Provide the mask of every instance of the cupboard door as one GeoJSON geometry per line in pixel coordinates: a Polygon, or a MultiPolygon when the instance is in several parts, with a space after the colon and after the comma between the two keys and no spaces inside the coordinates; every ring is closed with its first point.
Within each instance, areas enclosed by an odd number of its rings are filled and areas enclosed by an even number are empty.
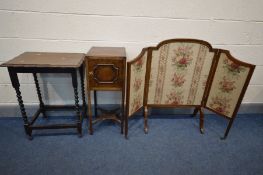
{"type": "Polygon", "coordinates": [[[91,89],[96,89],[96,90],[112,88],[116,88],[122,89],[123,83],[123,77],[125,64],[125,60],[117,60],[101,59],[103,58],[98,59],[94,59],[90,58],[88,61],[88,68],[89,84],[91,89]]]}

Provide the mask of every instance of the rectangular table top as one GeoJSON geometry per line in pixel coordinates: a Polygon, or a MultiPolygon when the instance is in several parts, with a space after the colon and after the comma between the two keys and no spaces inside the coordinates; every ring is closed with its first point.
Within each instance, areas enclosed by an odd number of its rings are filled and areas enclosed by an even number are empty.
{"type": "Polygon", "coordinates": [[[92,47],[87,54],[88,57],[111,57],[126,58],[126,54],[125,49],[124,47],[92,47]]]}
{"type": "Polygon", "coordinates": [[[76,68],[80,67],[84,60],[85,56],[85,54],[81,53],[61,53],[41,52],[25,52],[6,62],[1,65],[3,67],[39,67],[50,68],[54,67],[63,68],[76,68]]]}

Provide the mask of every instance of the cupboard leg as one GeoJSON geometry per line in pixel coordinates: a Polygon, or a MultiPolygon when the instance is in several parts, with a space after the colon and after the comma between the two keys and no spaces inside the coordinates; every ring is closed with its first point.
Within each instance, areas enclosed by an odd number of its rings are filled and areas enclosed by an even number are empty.
{"type": "Polygon", "coordinates": [[[94,90],[94,114],[96,119],[98,115],[97,113],[98,109],[97,102],[97,92],[98,91],[94,90]]]}
{"type": "Polygon", "coordinates": [[[92,115],[91,100],[91,96],[89,88],[87,93],[88,97],[88,113],[89,127],[89,134],[92,135],[93,134],[92,119],[92,115]]]}

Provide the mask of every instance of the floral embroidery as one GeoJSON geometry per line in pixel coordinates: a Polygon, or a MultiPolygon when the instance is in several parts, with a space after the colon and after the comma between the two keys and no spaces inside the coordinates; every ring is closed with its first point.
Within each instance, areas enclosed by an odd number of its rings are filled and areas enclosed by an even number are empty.
{"type": "Polygon", "coordinates": [[[163,45],[156,50],[155,49],[152,51],[151,72],[149,85],[148,98],[148,104],[166,104],[168,105],[172,103],[182,105],[201,105],[203,101],[206,83],[208,77],[203,74],[209,74],[211,66],[212,65],[215,52],[210,50],[206,45],[201,44],[193,42],[174,42],[172,43],[168,43],[163,45]],[[180,97],[177,97],[175,92],[181,92],[180,97]]]}
{"type": "Polygon", "coordinates": [[[166,104],[178,105],[183,103],[182,101],[183,97],[182,95],[182,91],[174,91],[169,94],[167,96],[168,100],[167,98],[166,104]]]}
{"type": "Polygon", "coordinates": [[[219,86],[220,86],[219,88],[222,92],[229,93],[235,89],[236,89],[236,86],[234,85],[235,83],[235,81],[232,81],[226,78],[228,77],[224,76],[222,80],[219,82],[219,86]]]}
{"type": "Polygon", "coordinates": [[[139,109],[142,105],[142,100],[141,95],[138,94],[133,100],[132,104],[131,105],[133,113],[134,112],[139,109]]]}
{"type": "Polygon", "coordinates": [[[192,47],[194,46],[186,45],[182,45],[184,46],[179,46],[178,48],[174,50],[175,55],[173,59],[172,60],[173,64],[177,66],[177,68],[184,69],[189,65],[190,65],[193,59],[192,57],[193,53],[192,47]]]}
{"type": "Polygon", "coordinates": [[[133,66],[134,66],[136,72],[140,72],[142,69],[143,63],[144,65],[144,60],[142,59],[143,57],[142,58],[136,61],[133,66]]]}
{"type": "Polygon", "coordinates": [[[241,72],[243,72],[247,69],[246,68],[235,63],[228,59],[224,59],[224,65],[225,63],[224,68],[225,68],[229,71],[228,72],[232,74],[233,75],[237,75],[241,72]]]}
{"type": "Polygon", "coordinates": [[[235,111],[239,96],[242,90],[242,88],[239,84],[237,87],[237,82],[244,85],[245,82],[248,75],[248,68],[242,65],[242,63],[236,63],[234,62],[224,54],[221,54],[221,56],[217,66],[218,66],[216,73],[215,72],[216,81],[213,81],[212,87],[213,89],[211,92],[213,93],[209,95],[208,100],[208,106],[218,112],[228,117],[233,117],[233,112],[235,111]]]}
{"type": "Polygon", "coordinates": [[[178,74],[178,76],[175,72],[172,79],[173,80],[171,80],[174,86],[177,87],[181,87],[183,85],[186,80],[185,79],[185,75],[178,74]]]}
{"type": "Polygon", "coordinates": [[[216,96],[217,97],[212,97],[212,100],[209,105],[215,110],[218,112],[228,115],[226,114],[229,114],[229,108],[231,107],[230,104],[229,104],[232,99],[229,98],[216,96]]]}
{"type": "Polygon", "coordinates": [[[139,90],[142,84],[142,80],[139,76],[139,78],[135,78],[134,82],[133,87],[136,93],[138,90],[139,90]]]}
{"type": "Polygon", "coordinates": [[[131,87],[130,92],[129,114],[130,115],[137,111],[138,109],[142,107],[143,101],[144,86],[146,67],[146,62],[147,58],[146,56],[147,51],[144,55],[131,65],[131,77],[129,86],[131,87]]]}

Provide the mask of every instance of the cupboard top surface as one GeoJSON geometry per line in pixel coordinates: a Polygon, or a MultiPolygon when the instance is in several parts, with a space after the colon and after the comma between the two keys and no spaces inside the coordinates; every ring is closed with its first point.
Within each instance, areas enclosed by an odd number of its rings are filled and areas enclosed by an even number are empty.
{"type": "Polygon", "coordinates": [[[1,65],[1,66],[6,67],[63,67],[73,67],[71,68],[80,67],[84,59],[85,55],[86,54],[80,53],[62,53],[42,52],[25,52],[8,61],[1,65]]]}
{"type": "Polygon", "coordinates": [[[92,47],[87,54],[88,57],[105,57],[103,58],[111,57],[126,58],[126,52],[124,47],[92,47]]]}

